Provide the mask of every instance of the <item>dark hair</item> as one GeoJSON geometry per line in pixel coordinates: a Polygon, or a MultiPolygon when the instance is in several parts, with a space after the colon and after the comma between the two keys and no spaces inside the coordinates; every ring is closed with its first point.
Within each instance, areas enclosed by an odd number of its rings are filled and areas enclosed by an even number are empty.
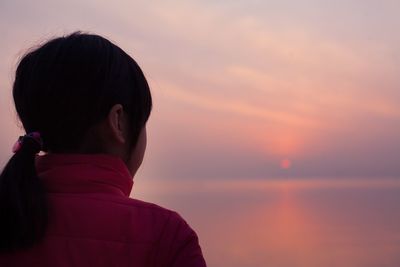
{"type": "Polygon", "coordinates": [[[130,121],[130,150],[135,147],[141,130],[148,120],[152,106],[151,93],[143,72],[135,61],[119,47],[101,36],[77,32],[70,35],[53,39],[23,56],[17,68],[13,90],[13,94],[16,110],[26,132],[40,131],[44,147],[38,148],[38,143],[31,138],[24,138],[22,148],[12,156],[0,175],[0,251],[9,251],[31,246],[42,238],[46,230],[48,214],[45,190],[42,185],[35,168],[35,157],[39,150],[55,153],[72,153],[78,151],[85,144],[85,153],[102,153],[101,144],[92,141],[88,147],[88,140],[95,140],[92,128],[106,117],[112,106],[118,103],[122,105],[130,121]]]}

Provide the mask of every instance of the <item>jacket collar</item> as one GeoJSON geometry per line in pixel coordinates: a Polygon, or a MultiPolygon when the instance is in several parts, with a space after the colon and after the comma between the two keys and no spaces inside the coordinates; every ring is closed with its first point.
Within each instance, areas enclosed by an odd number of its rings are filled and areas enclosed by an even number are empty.
{"type": "Polygon", "coordinates": [[[120,157],[107,154],[47,154],[36,156],[35,163],[37,172],[45,187],[47,192],[58,193],[108,193],[120,195],[129,196],[133,185],[133,179],[126,165],[120,157]]]}

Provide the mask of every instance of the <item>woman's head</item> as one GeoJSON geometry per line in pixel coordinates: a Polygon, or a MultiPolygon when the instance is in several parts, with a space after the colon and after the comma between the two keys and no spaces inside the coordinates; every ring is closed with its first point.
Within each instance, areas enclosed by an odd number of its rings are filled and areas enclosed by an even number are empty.
{"type": "MultiPolygon", "coordinates": [[[[13,90],[13,94],[16,110],[26,132],[39,132],[42,139],[42,150],[49,153],[100,153],[113,154],[122,158],[133,175],[141,163],[146,145],[146,124],[152,108],[152,100],[148,84],[138,64],[120,48],[101,36],[89,34],[74,33],[67,36],[53,39],[27,53],[21,60],[17,68],[13,90]]],[[[40,148],[33,138],[24,138],[23,145],[11,158],[4,168],[0,176],[0,251],[7,251],[32,245],[44,235],[47,222],[47,205],[45,193],[35,170],[35,155],[40,148]]]]}
{"type": "MultiPolygon", "coordinates": [[[[152,107],[152,100],[148,84],[138,64],[120,48],[101,36],[81,33],[74,33],[68,36],[53,39],[23,57],[17,69],[13,90],[13,95],[17,112],[26,132],[40,131],[44,144],[44,151],[55,153],[107,153],[107,149],[104,145],[108,141],[98,135],[99,131],[95,128],[105,120],[114,106],[120,104],[126,117],[130,137],[126,142],[130,152],[135,148],[140,132],[144,128],[152,107]]],[[[129,160],[127,155],[124,160],[129,160]]]]}

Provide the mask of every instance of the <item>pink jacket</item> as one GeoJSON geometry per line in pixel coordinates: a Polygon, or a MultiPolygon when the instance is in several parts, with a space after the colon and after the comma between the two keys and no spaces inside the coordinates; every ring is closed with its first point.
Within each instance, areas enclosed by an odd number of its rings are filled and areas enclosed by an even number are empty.
{"type": "Polygon", "coordinates": [[[158,266],[189,267],[201,267],[206,266],[198,240],[197,235],[178,213],[153,204],[129,198],[133,184],[133,180],[126,166],[120,158],[104,154],[51,154],[36,157],[36,165],[38,173],[48,192],[48,196],[50,217],[48,231],[43,242],[28,250],[6,255],[0,255],[0,266],[81,267],[108,267],[112,266],[121,267],[154,267],[158,266]]]}

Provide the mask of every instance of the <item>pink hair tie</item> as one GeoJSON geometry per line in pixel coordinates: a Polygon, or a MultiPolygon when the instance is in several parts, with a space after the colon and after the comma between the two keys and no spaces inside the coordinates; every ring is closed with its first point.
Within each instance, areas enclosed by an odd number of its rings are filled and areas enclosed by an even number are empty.
{"type": "Polygon", "coordinates": [[[42,140],[39,132],[32,132],[22,136],[20,136],[13,146],[12,148],[12,152],[14,153],[18,152],[21,148],[23,144],[24,139],[27,138],[31,138],[37,142],[40,146],[38,153],[39,152],[41,151],[43,146],[43,142],[42,140]]]}

